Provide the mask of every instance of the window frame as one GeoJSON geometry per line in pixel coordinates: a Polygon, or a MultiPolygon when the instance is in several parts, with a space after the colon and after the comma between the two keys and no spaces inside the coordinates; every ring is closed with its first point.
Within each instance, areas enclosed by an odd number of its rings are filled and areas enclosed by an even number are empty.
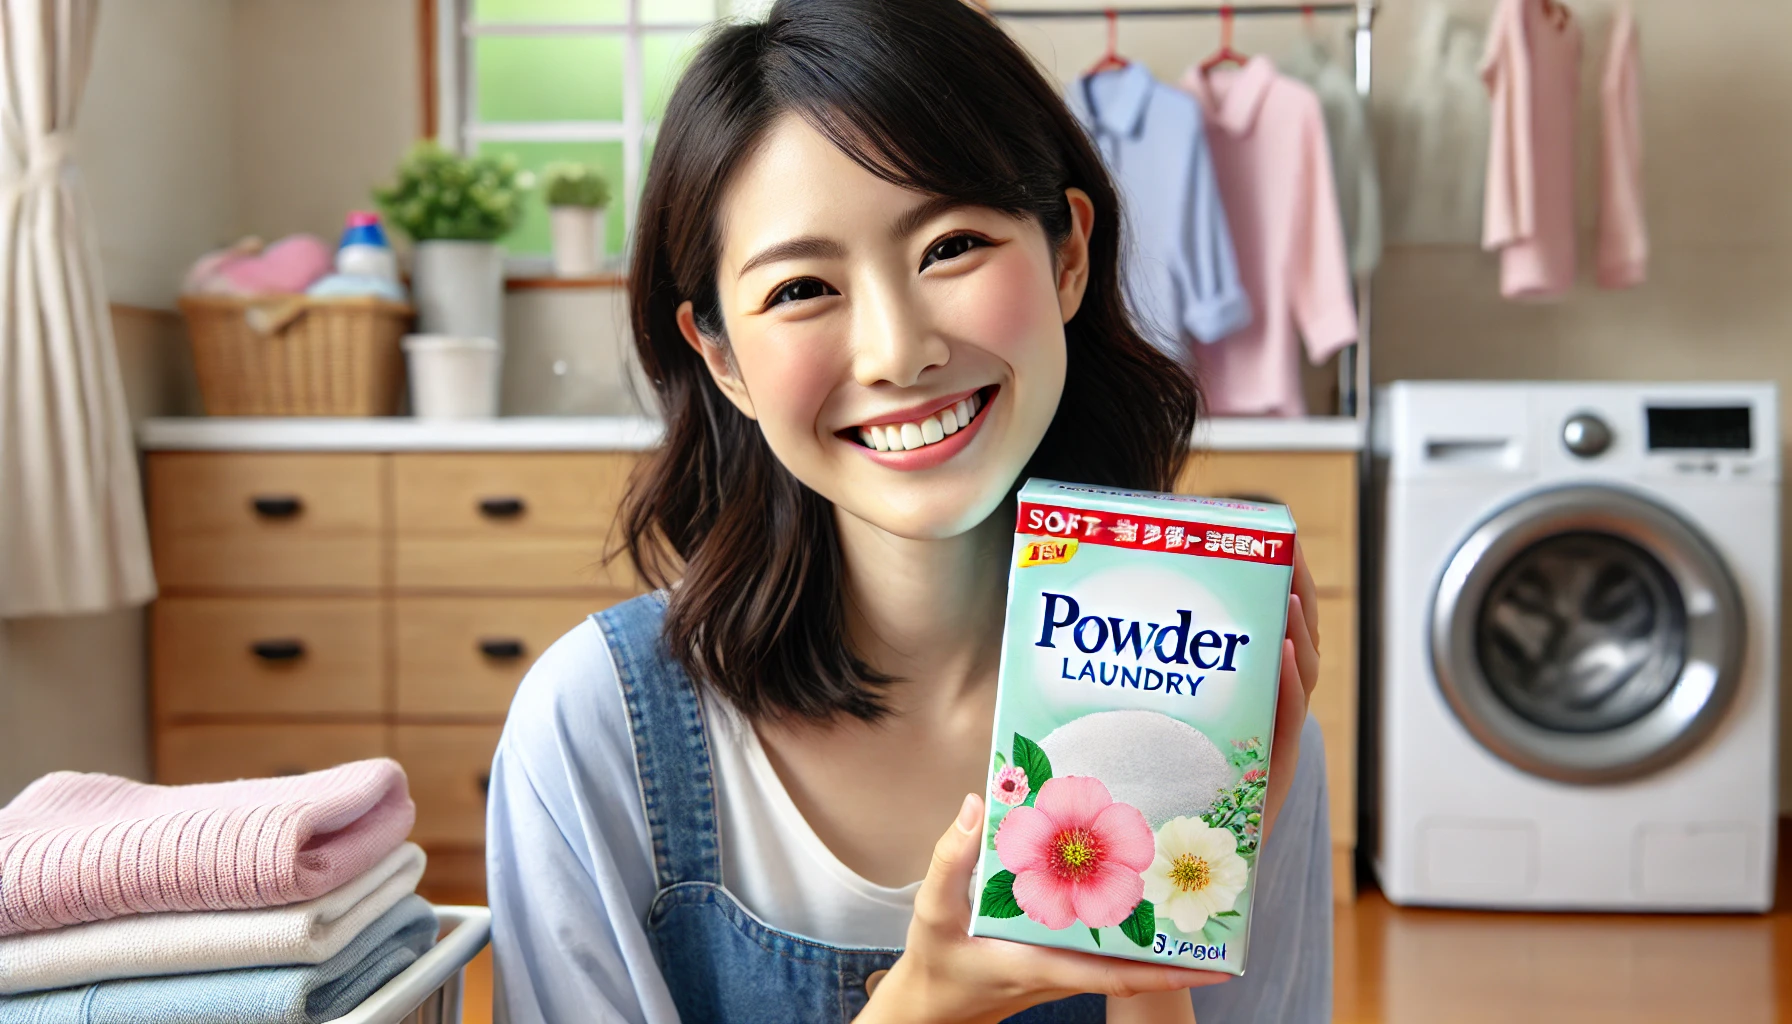
{"type": "MultiPolygon", "coordinates": [[[[644,114],[644,40],[650,36],[703,31],[725,16],[726,0],[715,0],[716,19],[704,21],[653,21],[642,18],[642,6],[651,0],[623,0],[624,20],[615,24],[510,22],[474,24],[471,9],[474,0],[419,0],[420,39],[425,42],[420,70],[424,79],[424,133],[451,151],[470,155],[480,142],[621,142],[623,147],[623,179],[619,192],[623,217],[624,251],[608,259],[626,264],[635,226],[646,148],[657,135],[658,121],[648,122],[644,114]],[[622,91],[622,121],[553,121],[482,123],[477,120],[477,69],[471,53],[474,39],[486,36],[537,37],[621,36],[623,44],[622,91]]],[[[512,279],[552,277],[551,255],[505,253],[506,274],[512,279]]]]}

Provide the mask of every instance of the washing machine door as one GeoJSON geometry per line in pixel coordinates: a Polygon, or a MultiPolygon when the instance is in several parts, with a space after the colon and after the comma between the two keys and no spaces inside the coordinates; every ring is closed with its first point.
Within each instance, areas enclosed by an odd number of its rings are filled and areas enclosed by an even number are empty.
{"type": "Polygon", "coordinates": [[[1570,783],[1610,782],[1649,774],[1685,754],[1718,722],[1739,685],[1745,626],[1740,594],[1722,559],[1696,528],[1658,503],[1633,492],[1606,486],[1573,486],[1533,494],[1504,507],[1478,525],[1452,556],[1438,583],[1432,607],[1431,652],[1438,685],[1464,726],[1491,752],[1527,772],[1570,783]]]}

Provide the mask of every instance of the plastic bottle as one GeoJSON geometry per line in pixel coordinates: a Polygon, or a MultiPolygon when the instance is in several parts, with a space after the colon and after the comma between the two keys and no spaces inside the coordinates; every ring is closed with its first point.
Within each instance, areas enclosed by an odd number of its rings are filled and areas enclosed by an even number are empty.
{"type": "Polygon", "coordinates": [[[352,211],[347,216],[346,226],[336,256],[335,267],[336,273],[347,276],[377,278],[397,284],[399,280],[395,256],[386,239],[377,213],[366,211],[352,211]]]}

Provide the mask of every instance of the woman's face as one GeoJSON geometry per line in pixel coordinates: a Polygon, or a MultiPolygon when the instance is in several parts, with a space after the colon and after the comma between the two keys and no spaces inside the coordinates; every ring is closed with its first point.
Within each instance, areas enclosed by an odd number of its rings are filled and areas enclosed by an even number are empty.
{"type": "Polygon", "coordinates": [[[797,478],[846,512],[901,537],[933,539],[958,535],[986,519],[1005,498],[1054,417],[1065,378],[1065,322],[1077,311],[1086,279],[1092,207],[1080,189],[1068,192],[1075,227],[1054,252],[1038,222],[989,209],[942,202],[886,182],[857,165],[799,117],[786,114],[732,178],[722,206],[718,290],[727,336],[719,345],[698,337],[688,303],[679,311],[679,323],[728,398],[759,424],[772,451],[797,478]]]}

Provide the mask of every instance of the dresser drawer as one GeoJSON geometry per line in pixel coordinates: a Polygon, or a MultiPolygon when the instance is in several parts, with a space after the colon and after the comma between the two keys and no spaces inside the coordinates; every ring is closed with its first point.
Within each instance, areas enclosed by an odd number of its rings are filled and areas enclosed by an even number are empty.
{"type": "Polygon", "coordinates": [[[307,773],[342,764],[386,755],[385,725],[370,724],[186,725],[160,728],[157,736],[156,781],[162,784],[177,785],[307,773]]]}
{"type": "Polygon", "coordinates": [[[307,588],[374,589],[382,578],[381,541],[387,519],[382,496],[383,456],[358,454],[216,453],[167,452],[149,455],[147,477],[150,532],[158,580],[164,587],[307,588]]]}
{"type": "Polygon", "coordinates": [[[589,615],[612,602],[580,599],[488,598],[415,598],[401,598],[396,603],[397,712],[402,715],[435,714],[503,717],[524,674],[545,649],[589,615]]]}
{"type": "Polygon", "coordinates": [[[514,591],[607,594],[614,598],[644,590],[625,555],[605,566],[603,531],[595,530],[588,534],[557,536],[399,536],[394,559],[395,586],[407,590],[514,591]]]}
{"type": "Polygon", "coordinates": [[[475,534],[486,537],[563,533],[583,535],[590,547],[601,547],[617,511],[637,457],[628,453],[492,453],[396,454],[393,463],[397,528],[402,538],[422,534],[475,534]]]}
{"type": "Polygon", "coordinates": [[[149,515],[160,531],[171,534],[236,532],[285,538],[348,533],[378,533],[384,525],[380,489],[381,456],[372,454],[232,453],[159,452],[148,455],[149,515]]]}
{"type": "Polygon", "coordinates": [[[380,714],[385,709],[381,602],[374,598],[311,599],[294,597],[225,599],[170,597],[157,601],[152,614],[152,667],[158,716],[169,718],[215,714],[380,714]]]}
{"type": "Polygon", "coordinates": [[[472,846],[484,844],[486,795],[491,763],[502,730],[499,726],[450,725],[398,725],[393,730],[394,755],[406,769],[418,816],[412,839],[422,845],[472,846]]]}

